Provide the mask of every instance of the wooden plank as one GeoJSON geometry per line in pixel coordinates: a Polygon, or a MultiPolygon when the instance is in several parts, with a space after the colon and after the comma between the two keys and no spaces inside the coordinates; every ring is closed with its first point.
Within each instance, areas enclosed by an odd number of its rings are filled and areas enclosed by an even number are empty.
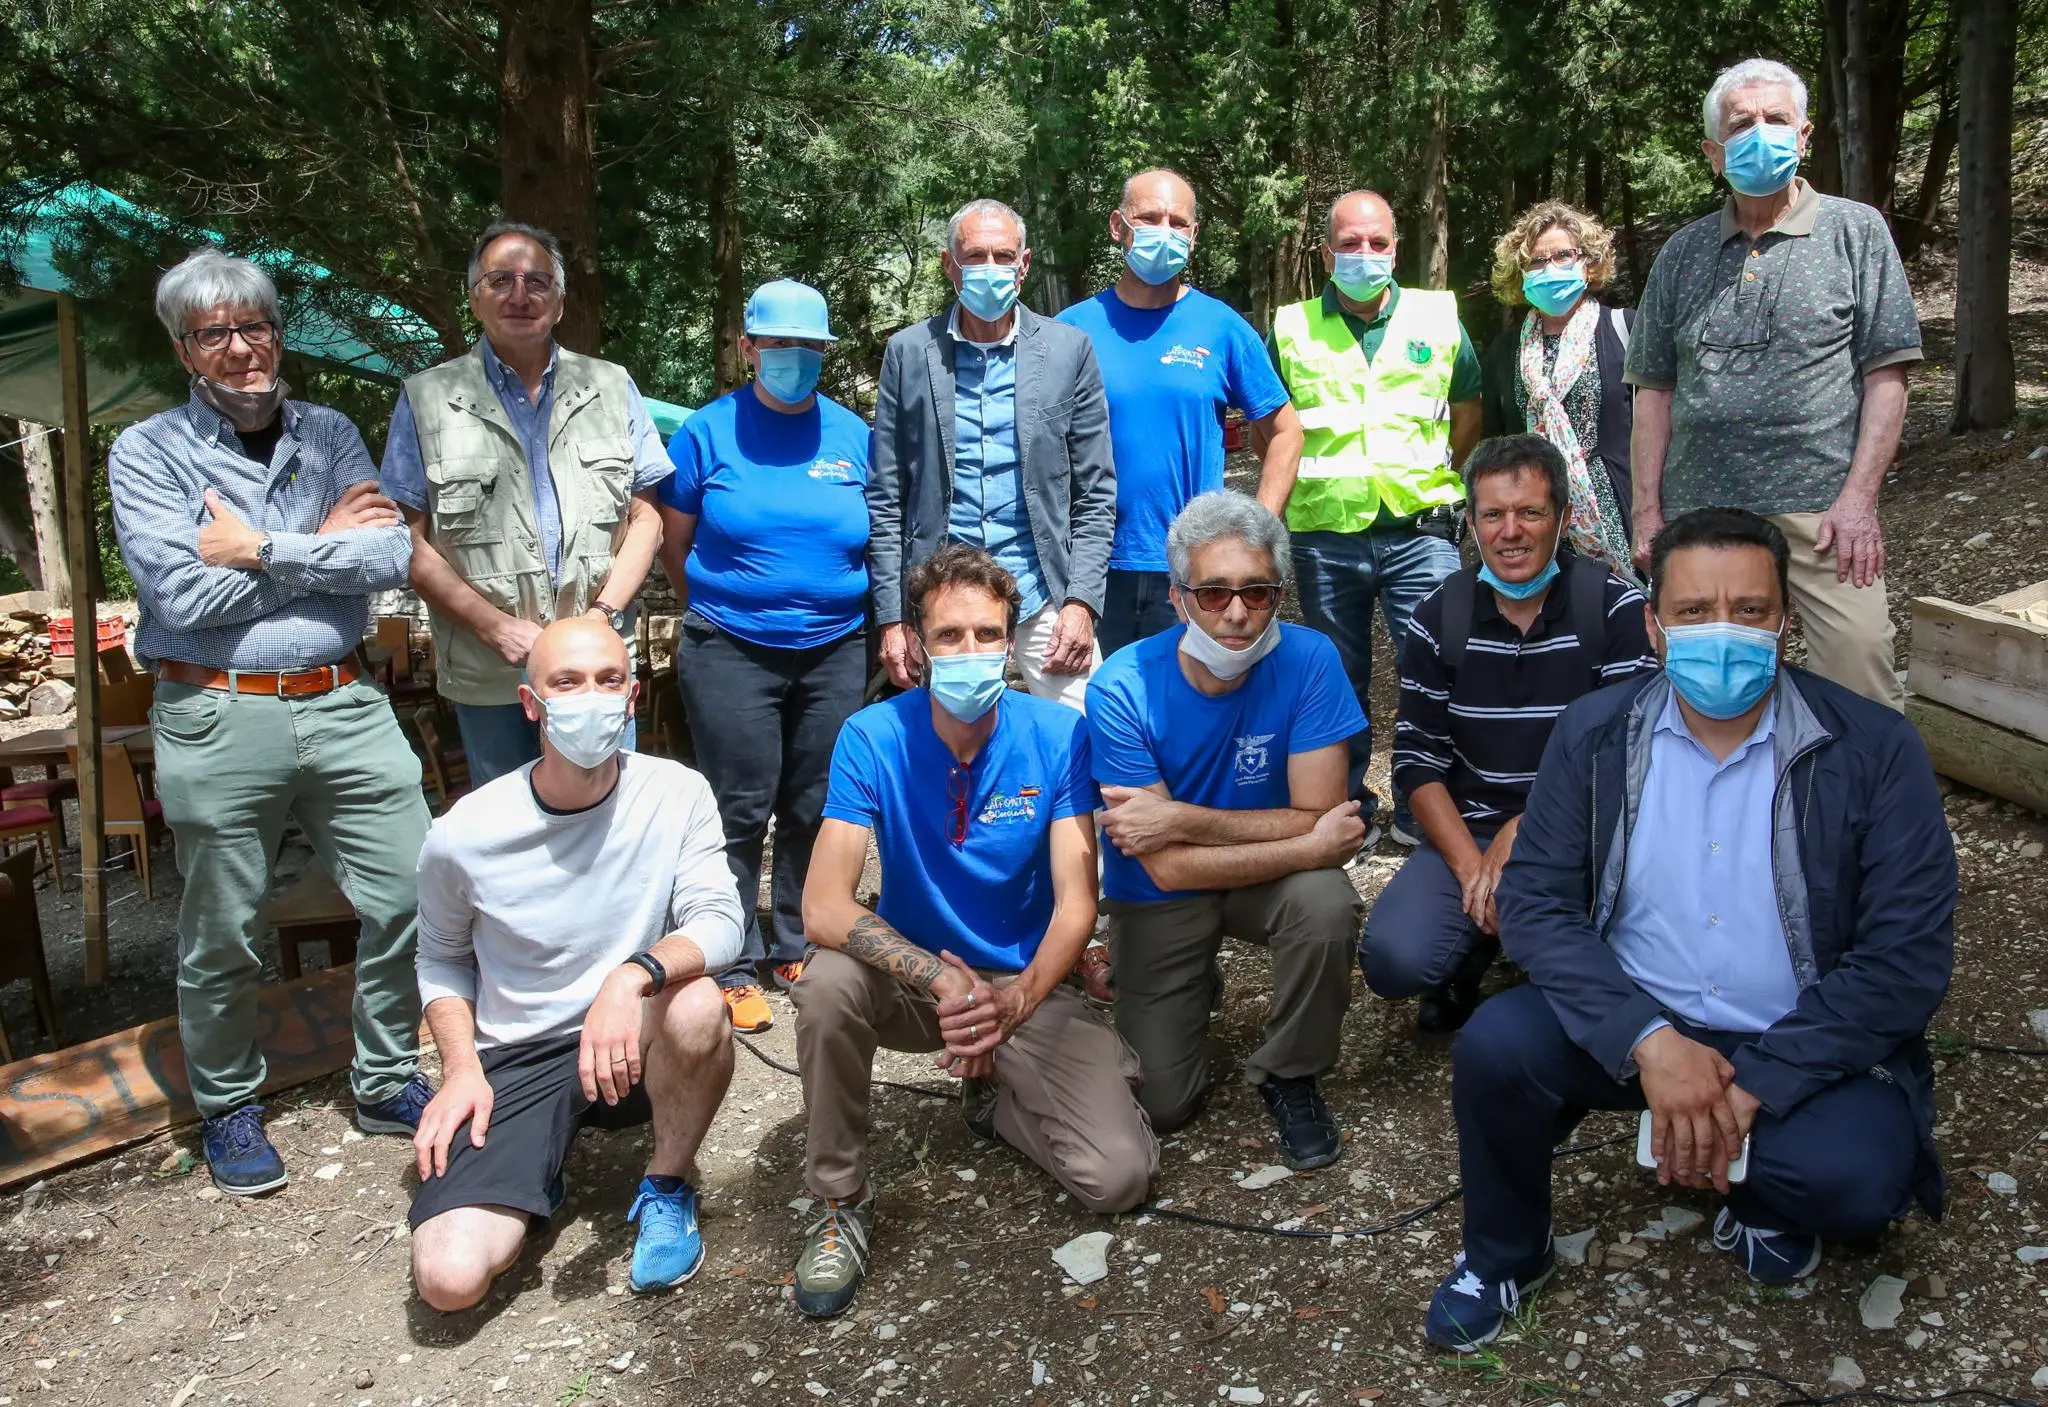
{"type": "Polygon", "coordinates": [[[2035,739],[2048,741],[2048,628],[1990,610],[1931,598],[1913,599],[1908,688],[1916,694],[2035,739]]]}
{"type": "MultiPolygon", "coordinates": [[[[64,513],[74,619],[87,625],[82,648],[93,652],[97,614],[94,582],[99,542],[89,459],[89,403],[86,380],[86,358],[78,306],[72,294],[58,297],[60,373],[64,419],[64,513]]],[[[76,727],[88,741],[75,762],[84,950],[84,981],[88,987],[104,983],[108,966],[108,943],[104,888],[106,845],[98,734],[100,715],[98,670],[89,667],[74,672],[76,727]]]]}
{"type": "Polygon", "coordinates": [[[1909,693],[1905,712],[1920,732],[1937,773],[2048,815],[2048,743],[1996,726],[1938,702],[1909,693]]]}
{"type": "MultiPolygon", "coordinates": [[[[0,1189],[196,1121],[176,1017],[158,1020],[78,1046],[0,1066],[0,1189]]],[[[257,1039],[269,1067],[264,1092],[297,1086],[347,1067],[354,1056],[350,1009],[354,986],[353,966],[325,969],[305,979],[264,988],[257,1004],[257,1039]]]]}
{"type": "Polygon", "coordinates": [[[2004,613],[2024,609],[2048,601],[2048,581],[2043,581],[1994,598],[1981,604],[1982,609],[1996,613],[2004,613]]]}

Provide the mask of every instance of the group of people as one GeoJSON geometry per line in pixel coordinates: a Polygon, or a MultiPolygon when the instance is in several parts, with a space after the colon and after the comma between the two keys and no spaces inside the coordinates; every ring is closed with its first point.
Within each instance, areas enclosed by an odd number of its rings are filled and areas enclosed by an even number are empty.
{"type": "Polygon", "coordinates": [[[694,1159],[732,1073],[731,1033],[769,1024],[764,979],[790,989],[806,1111],[805,1186],[819,1206],[794,1272],[804,1313],[842,1313],[865,1276],[877,1212],[865,1152],[875,1051],[935,1052],[974,1134],[1018,1149],[1091,1212],[1126,1212],[1147,1197],[1167,1134],[1201,1110],[1225,936],[1269,949],[1271,988],[1260,1043],[1242,1060],[1292,1168],[1326,1166],[1345,1146],[1321,1082],[1337,1063],[1356,961],[1378,995],[1419,999],[1422,1028],[1455,1031],[1452,1098],[1466,1191],[1464,1251],[1430,1302],[1427,1336],[1455,1350],[1483,1344],[1550,1269],[1549,1151],[1589,1108],[1648,1109],[1659,1178],[1725,1194],[1715,1241],[1768,1283],[1812,1273],[1822,1236],[1863,1240],[1940,1190],[1924,1029],[1949,980],[1956,868],[1930,766],[1898,708],[1874,500],[1897,441],[1919,328],[1881,216],[1796,178],[1810,130],[1798,76],[1757,59],[1723,72],[1706,98],[1704,154],[1733,195],[1664,246],[1635,315],[1598,304],[1613,241],[1589,215],[1546,202],[1499,241],[1494,288],[1522,313],[1481,358],[1450,294],[1397,284],[1395,214],[1377,193],[1350,192],[1328,211],[1321,295],[1276,311],[1269,337],[1185,280],[1200,226],[1190,183],[1164,169],[1133,175],[1107,225],[1125,263],[1115,285],[1050,319],[1019,303],[1031,256],[1023,220],[999,201],[972,200],[951,219],[943,264],[956,301],[888,343],[871,427],[816,389],[834,337],[824,296],[788,279],[755,290],[740,343],[753,379],[692,415],[664,449],[629,374],[553,343],[568,288],[552,237],[508,222],[484,230],[467,270],[476,347],[406,381],[378,472],[346,417],[287,395],[276,292],[258,265],[202,249],[162,277],[156,308],[191,379],[191,400],[123,433],[109,463],[119,534],[145,608],[137,648],[155,667],[158,780],[183,867],[179,1024],[214,1181],[237,1195],[281,1187],[288,1173],[264,1132],[255,1021],[261,905],[285,823],[297,822],[361,916],[352,1079],[358,1125],[415,1141],[414,1280],[436,1309],[474,1306],[566,1194],[561,1167],[578,1129],[653,1122],[653,1151],[631,1207],[635,1290],[671,1289],[701,1264],[694,1159]],[[474,786],[430,826],[413,753],[359,654],[371,594],[410,583],[425,601],[474,786]],[[634,603],[658,558],[684,608],[674,660],[699,770],[635,751],[634,603]],[[1392,832],[1415,848],[1367,915],[1348,870],[1379,829],[1367,772],[1373,602],[1399,654],[1392,832]],[[1222,489],[1224,414],[1239,409],[1262,467],[1255,496],[1222,489]],[[1502,950],[1531,980],[1479,1003],[1482,976],[1502,950]],[[1781,663],[1784,626],[1797,603],[1812,671],[1781,663]],[[869,627],[895,694],[865,706],[869,627]],[[422,1012],[441,1054],[438,1090],[417,1069],[422,1012]],[[755,912],[771,832],[771,903],[755,912]]]}

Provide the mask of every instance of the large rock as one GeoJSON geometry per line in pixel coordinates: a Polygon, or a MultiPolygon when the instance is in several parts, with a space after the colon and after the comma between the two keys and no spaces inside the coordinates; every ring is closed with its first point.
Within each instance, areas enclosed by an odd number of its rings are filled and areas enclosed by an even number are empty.
{"type": "Polygon", "coordinates": [[[75,706],[75,690],[71,685],[61,680],[51,679],[43,682],[30,691],[27,701],[29,715],[34,716],[45,716],[70,712],[75,706]]]}
{"type": "Polygon", "coordinates": [[[1874,1279],[1861,1296],[1859,1307],[1862,1323],[1867,1329],[1881,1330],[1894,1328],[1903,1309],[1902,1298],[1907,1286],[1904,1280],[1889,1275],[1880,1275],[1874,1279]]]}

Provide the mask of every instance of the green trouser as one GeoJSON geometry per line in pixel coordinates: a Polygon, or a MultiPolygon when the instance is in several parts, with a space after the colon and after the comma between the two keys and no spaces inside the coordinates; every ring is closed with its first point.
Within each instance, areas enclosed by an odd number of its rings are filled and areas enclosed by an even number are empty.
{"type": "Polygon", "coordinates": [[[210,1119],[256,1099],[267,1072],[256,1029],[262,966],[254,946],[265,930],[261,912],[287,819],[296,820],[361,919],[352,1016],[355,1050],[351,1083],[358,1101],[374,1102],[394,1096],[417,1069],[421,1005],[415,969],[416,869],[429,818],[420,786],[420,766],[381,690],[359,680],[321,695],[287,699],[159,682],[152,711],[158,789],[186,885],[180,912],[179,1020],[189,1082],[199,1112],[210,1119]]]}

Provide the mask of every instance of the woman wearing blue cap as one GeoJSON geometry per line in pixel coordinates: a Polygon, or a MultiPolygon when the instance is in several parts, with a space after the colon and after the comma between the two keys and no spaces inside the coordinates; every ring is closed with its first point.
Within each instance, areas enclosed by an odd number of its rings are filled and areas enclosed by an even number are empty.
{"type": "Polygon", "coordinates": [[[759,964],[772,959],[776,983],[786,989],[800,976],[805,945],[801,906],[806,873],[825,798],[832,750],[842,723],[860,707],[865,683],[868,427],[857,415],[815,390],[824,351],[834,342],[822,293],[800,282],[779,279],[757,288],[747,304],[741,349],[756,378],[696,412],[668,443],[676,471],[660,490],[664,535],[660,558],[684,609],[675,668],[700,769],[716,795],[727,837],[726,850],[749,921],[740,962],[718,976],[736,1031],[761,1031],[773,1022],[759,979],[759,964]],[[775,827],[772,936],[762,932],[755,913],[763,846],[772,816],[775,827]]]}

